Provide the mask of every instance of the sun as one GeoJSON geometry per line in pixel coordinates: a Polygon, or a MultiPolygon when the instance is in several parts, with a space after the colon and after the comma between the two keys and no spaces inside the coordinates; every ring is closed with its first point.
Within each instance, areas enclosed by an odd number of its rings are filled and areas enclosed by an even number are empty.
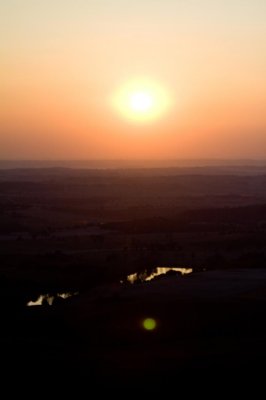
{"type": "Polygon", "coordinates": [[[143,123],[152,121],[162,116],[167,110],[170,104],[170,99],[169,95],[165,89],[157,83],[146,79],[139,79],[137,80],[132,80],[121,86],[112,97],[112,105],[122,116],[128,120],[135,122],[141,122],[143,123]]]}
{"type": "Polygon", "coordinates": [[[130,97],[130,106],[133,111],[144,113],[149,112],[153,106],[154,104],[154,99],[150,93],[146,92],[137,92],[132,94],[130,97]]]}

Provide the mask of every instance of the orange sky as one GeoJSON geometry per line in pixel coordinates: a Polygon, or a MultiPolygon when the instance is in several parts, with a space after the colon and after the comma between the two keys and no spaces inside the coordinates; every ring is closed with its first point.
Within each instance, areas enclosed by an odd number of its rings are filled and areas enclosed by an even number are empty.
{"type": "Polygon", "coordinates": [[[0,39],[1,68],[0,81],[1,108],[0,113],[0,159],[10,159],[171,158],[266,158],[266,2],[262,0],[188,0],[184,1],[164,0],[90,0],[48,0],[44,2],[11,0],[0,3],[0,24],[2,32],[0,39]],[[125,118],[110,105],[110,97],[126,83],[144,76],[157,83],[167,91],[171,100],[171,107],[161,117],[144,124],[135,123],[125,118]]]}

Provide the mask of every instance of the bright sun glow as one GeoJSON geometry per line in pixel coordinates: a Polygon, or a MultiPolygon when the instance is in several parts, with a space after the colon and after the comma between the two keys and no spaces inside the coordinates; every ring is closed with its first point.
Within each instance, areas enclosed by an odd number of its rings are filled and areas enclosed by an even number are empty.
{"type": "Polygon", "coordinates": [[[146,80],[138,80],[136,81],[132,81],[122,86],[112,98],[112,103],[116,110],[117,110],[127,119],[137,122],[148,122],[158,118],[169,108],[170,100],[168,93],[160,86],[153,82],[146,80]]]}
{"type": "Polygon", "coordinates": [[[154,102],[154,100],[151,94],[150,93],[140,92],[136,92],[138,93],[133,93],[130,98],[130,104],[131,108],[137,112],[145,112],[149,111],[152,107],[154,102]]]}

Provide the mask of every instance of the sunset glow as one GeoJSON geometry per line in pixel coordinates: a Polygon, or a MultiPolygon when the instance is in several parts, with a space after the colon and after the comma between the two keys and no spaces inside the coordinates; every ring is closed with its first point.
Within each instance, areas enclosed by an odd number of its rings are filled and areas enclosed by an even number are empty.
{"type": "Polygon", "coordinates": [[[183,1],[125,0],[74,1],[48,0],[44,2],[12,0],[0,3],[0,23],[4,34],[0,37],[0,56],[2,60],[0,83],[0,158],[5,159],[135,159],[266,158],[266,79],[265,70],[266,0],[183,1]]]}

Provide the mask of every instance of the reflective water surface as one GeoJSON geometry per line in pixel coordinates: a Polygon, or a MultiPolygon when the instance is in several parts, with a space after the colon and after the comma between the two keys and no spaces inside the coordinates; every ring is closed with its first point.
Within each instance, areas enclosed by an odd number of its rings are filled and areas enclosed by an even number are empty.
{"type": "MultiPolygon", "coordinates": [[[[158,267],[151,271],[143,270],[145,271],[135,273],[127,276],[126,281],[127,282],[133,284],[137,282],[145,282],[150,281],[159,276],[164,275],[170,272],[175,272],[181,274],[182,276],[185,275],[189,274],[193,272],[193,269],[191,268],[179,267],[181,268],[167,267],[158,267]]],[[[123,280],[122,283],[124,282],[123,280]]]]}
{"type": "Polygon", "coordinates": [[[73,296],[78,295],[78,292],[67,292],[65,293],[58,293],[54,295],[48,294],[42,294],[34,301],[29,301],[27,304],[27,306],[36,306],[47,305],[52,306],[55,300],[59,298],[62,299],[66,299],[73,296]]]}

